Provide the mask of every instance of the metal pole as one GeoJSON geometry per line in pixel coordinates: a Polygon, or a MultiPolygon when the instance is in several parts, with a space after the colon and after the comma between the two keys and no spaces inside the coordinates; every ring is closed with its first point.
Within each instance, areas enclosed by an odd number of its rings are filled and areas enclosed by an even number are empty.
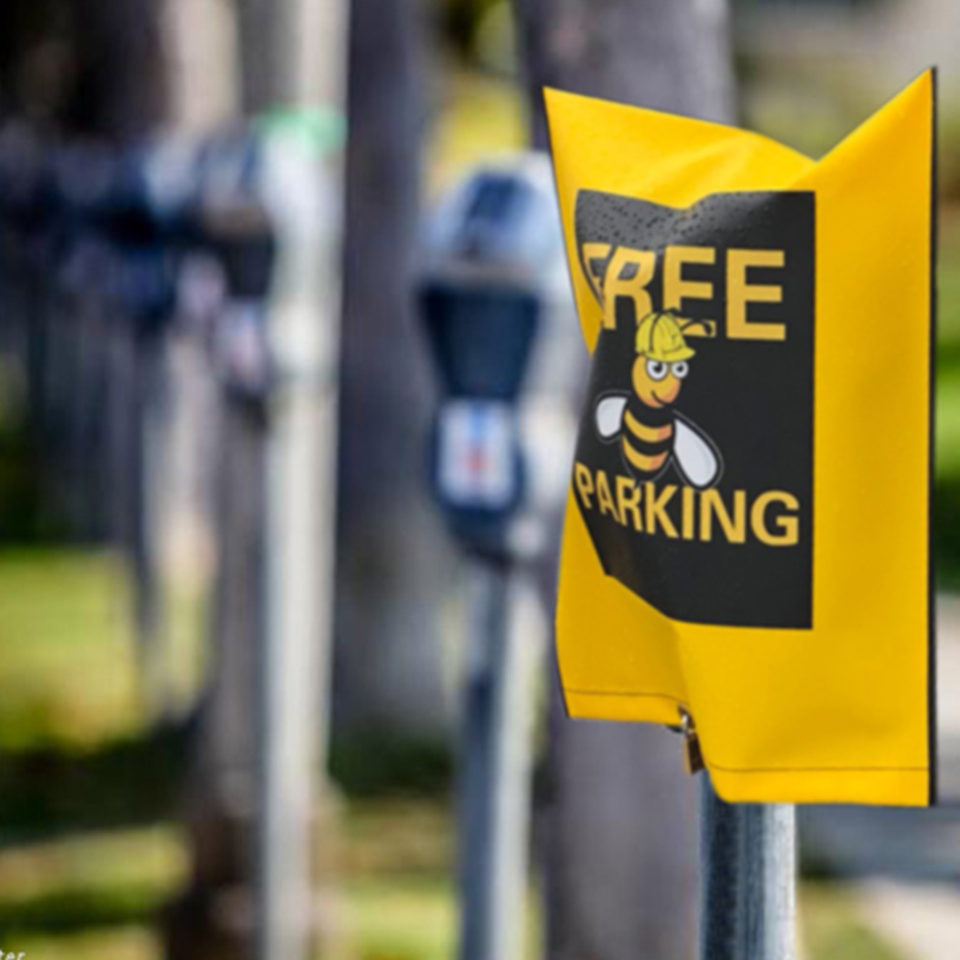
{"type": "Polygon", "coordinates": [[[531,747],[532,709],[531,683],[539,648],[536,638],[516,630],[516,583],[512,584],[508,564],[475,560],[470,571],[470,641],[464,702],[460,804],[461,960],[514,960],[520,953],[525,896],[532,755],[531,747]]]}
{"type": "Polygon", "coordinates": [[[262,801],[258,880],[260,904],[257,956],[262,960],[305,960],[312,953],[314,932],[314,820],[326,764],[328,685],[332,646],[339,333],[337,260],[339,208],[335,202],[334,169],[301,145],[280,140],[269,145],[265,191],[278,233],[278,256],[268,331],[276,378],[270,401],[266,499],[266,627],[260,689],[264,738],[260,770],[262,801]]]}
{"type": "MultiPolygon", "coordinates": [[[[332,658],[340,287],[339,274],[341,167],[337,151],[312,151],[294,138],[288,143],[273,139],[268,146],[264,193],[278,236],[278,259],[269,309],[268,337],[277,378],[271,395],[266,480],[265,631],[259,694],[262,744],[259,768],[261,795],[257,864],[257,955],[258,960],[306,960],[314,950],[315,900],[314,823],[326,761],[329,671],[332,658]]],[[[244,98],[249,113],[278,106],[339,111],[344,101],[347,6],[344,0],[244,0],[241,8],[246,72],[244,98]]]]}
{"type": "Polygon", "coordinates": [[[796,960],[796,846],[795,807],[785,805],[727,804],[715,794],[708,775],[704,772],[702,794],[702,874],[700,960],[796,960]]]}

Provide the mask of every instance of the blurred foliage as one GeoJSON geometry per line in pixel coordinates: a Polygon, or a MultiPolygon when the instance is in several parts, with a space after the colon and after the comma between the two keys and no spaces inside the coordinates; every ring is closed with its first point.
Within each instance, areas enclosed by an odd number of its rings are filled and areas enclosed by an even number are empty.
{"type": "Polygon", "coordinates": [[[493,8],[497,6],[500,0],[435,0],[439,13],[439,25],[443,36],[458,55],[463,59],[468,59],[472,55],[477,30],[484,17],[493,8]]]}
{"type": "Polygon", "coordinates": [[[348,795],[361,798],[391,795],[412,796],[427,796],[447,793],[452,780],[453,760],[449,746],[435,740],[404,737],[390,738],[379,729],[369,733],[357,732],[335,737],[331,745],[330,768],[332,777],[348,795]]]}
{"type": "Polygon", "coordinates": [[[449,77],[438,94],[441,98],[430,133],[426,182],[428,193],[434,195],[453,184],[471,166],[499,153],[517,151],[525,148],[527,140],[527,117],[524,100],[519,95],[515,85],[498,78],[460,70],[449,77]]]}
{"type": "MultiPolygon", "coordinates": [[[[802,59],[757,57],[741,52],[736,61],[740,90],[742,123],[813,158],[821,158],[883,105],[884,94],[877,87],[886,86],[886,96],[893,96],[898,90],[866,76],[852,59],[817,58],[815,66],[802,59]]],[[[942,99],[938,105],[938,182],[941,199],[949,203],[960,200],[960,103],[942,99]]]]}
{"type": "Polygon", "coordinates": [[[940,114],[938,129],[938,178],[941,197],[948,201],[960,201],[960,109],[940,114]]]}
{"type": "MultiPolygon", "coordinates": [[[[455,827],[451,805],[423,799],[351,802],[343,822],[344,850],[341,866],[343,883],[347,953],[362,960],[444,960],[455,954],[457,923],[455,892],[455,827]]],[[[525,958],[533,960],[540,957],[542,940],[540,899],[535,886],[528,893],[525,958]]]]}
{"type": "Polygon", "coordinates": [[[938,321],[935,516],[934,543],[940,585],[954,589],[960,588],[960,208],[946,206],[941,210],[940,222],[939,316],[938,321]]]}

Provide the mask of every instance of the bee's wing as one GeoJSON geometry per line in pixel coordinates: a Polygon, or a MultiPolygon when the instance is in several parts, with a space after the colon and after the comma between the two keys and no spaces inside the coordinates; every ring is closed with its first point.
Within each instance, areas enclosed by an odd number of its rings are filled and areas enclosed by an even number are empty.
{"type": "Polygon", "coordinates": [[[594,413],[594,419],[596,430],[602,440],[609,441],[616,437],[621,430],[624,410],[627,403],[627,397],[623,395],[607,395],[598,400],[594,413]]]}
{"type": "Polygon", "coordinates": [[[691,485],[701,488],[708,487],[718,479],[721,467],[719,453],[711,441],[691,422],[677,417],[675,425],[674,455],[682,472],[691,485]]]}

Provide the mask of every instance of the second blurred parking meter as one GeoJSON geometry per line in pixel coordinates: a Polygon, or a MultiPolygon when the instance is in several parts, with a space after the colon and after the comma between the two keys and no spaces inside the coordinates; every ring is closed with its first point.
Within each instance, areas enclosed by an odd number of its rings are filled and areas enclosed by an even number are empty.
{"type": "Polygon", "coordinates": [[[202,186],[197,221],[205,246],[213,253],[222,272],[225,299],[218,323],[212,333],[213,360],[221,375],[225,389],[234,399],[261,402],[265,400],[269,384],[266,314],[276,256],[276,240],[274,228],[262,194],[262,149],[256,139],[245,132],[207,143],[200,158],[202,186]]]}
{"type": "Polygon", "coordinates": [[[550,533],[549,519],[562,503],[574,421],[579,358],[577,327],[564,268],[562,241],[548,160],[537,154],[524,154],[475,171],[440,202],[426,230],[426,253],[419,291],[422,320],[435,362],[440,396],[431,450],[433,489],[455,536],[469,552],[493,560],[535,558],[550,533]]]}
{"type": "MultiPolygon", "coordinates": [[[[200,161],[202,185],[198,219],[204,249],[213,254],[222,274],[224,301],[212,334],[213,360],[221,375],[227,412],[221,500],[229,506],[220,531],[223,650],[246,646],[257,651],[254,669],[241,648],[221,653],[220,669],[253,681],[254,704],[255,735],[236,747],[242,755],[252,750],[257,810],[255,956],[291,960],[310,955],[314,924],[312,841],[326,738],[326,670],[331,630],[339,299],[337,274],[339,225],[335,167],[340,143],[339,124],[309,112],[286,111],[208,147],[200,161]]],[[[226,697],[213,708],[227,715],[232,708],[226,697]]]]}
{"type": "Polygon", "coordinates": [[[418,294],[421,316],[435,363],[440,396],[431,443],[431,483],[452,533],[470,560],[470,631],[465,692],[461,782],[461,957],[465,960],[509,960],[519,955],[525,890],[530,777],[531,686],[540,652],[535,631],[516,629],[524,595],[524,572],[541,554],[555,531],[572,446],[577,375],[578,333],[562,259],[562,240],[548,160],[537,154],[522,154],[476,170],[442,200],[427,227],[423,270],[418,294]]]}

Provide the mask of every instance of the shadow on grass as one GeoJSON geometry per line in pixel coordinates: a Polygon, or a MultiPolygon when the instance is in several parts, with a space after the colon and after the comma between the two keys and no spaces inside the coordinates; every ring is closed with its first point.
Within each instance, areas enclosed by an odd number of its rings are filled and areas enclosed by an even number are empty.
{"type": "Polygon", "coordinates": [[[161,728],[146,737],[117,741],[95,751],[74,754],[50,749],[4,755],[0,768],[0,844],[88,829],[152,823],[172,818],[186,770],[191,723],[161,728]]]}
{"type": "Polygon", "coordinates": [[[37,897],[22,902],[0,903],[0,936],[6,940],[15,940],[17,936],[40,932],[60,934],[102,927],[132,925],[149,925],[155,920],[164,903],[165,891],[158,891],[153,883],[106,890],[78,891],[65,891],[37,897]]]}

